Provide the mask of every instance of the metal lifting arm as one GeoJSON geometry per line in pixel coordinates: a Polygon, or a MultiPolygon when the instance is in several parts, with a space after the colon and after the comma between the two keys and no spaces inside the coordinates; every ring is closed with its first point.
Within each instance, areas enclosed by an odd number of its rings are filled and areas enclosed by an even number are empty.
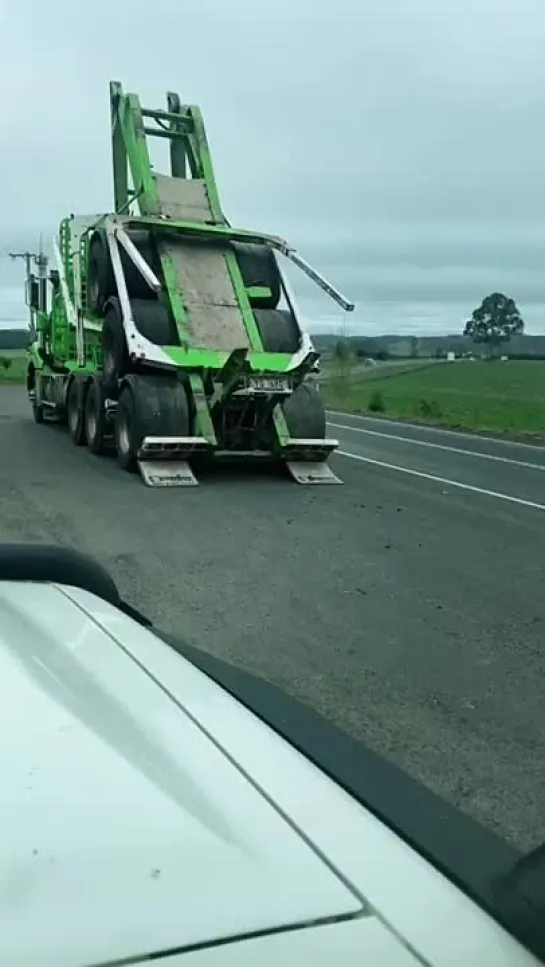
{"type": "MultiPolygon", "coordinates": [[[[207,201],[206,211],[192,199],[186,196],[185,205],[201,217],[194,217],[195,228],[199,227],[199,233],[208,228],[210,235],[250,240],[253,233],[241,232],[232,229],[222,212],[203,120],[198,106],[182,105],[178,94],[171,92],[167,94],[167,111],[143,108],[137,95],[123,93],[120,82],[110,82],[115,212],[126,215],[131,204],[137,203],[141,215],[151,217],[166,215],[174,222],[179,221],[175,212],[169,211],[174,194],[178,196],[174,207],[180,209],[180,180],[199,182],[204,187],[207,201]],[[170,176],[154,175],[146,139],[147,135],[169,139],[171,170],[170,176]],[[177,182],[177,192],[167,185],[172,178],[177,182]],[[134,189],[129,188],[129,172],[134,189]],[[155,125],[146,125],[145,120],[153,121],[155,125]]],[[[259,234],[255,240],[264,242],[294,263],[327,294],[346,311],[352,311],[355,305],[335,288],[284,240],[273,236],[259,234]]],[[[124,239],[120,238],[125,248],[129,252],[124,239]]]]}
{"type": "Polygon", "coordinates": [[[291,261],[298,267],[327,294],[327,295],[347,312],[353,311],[355,307],[355,303],[347,299],[339,290],[326,280],[324,276],[316,270],[304,259],[298,254],[296,250],[283,240],[271,238],[268,244],[282,254],[291,261]]]}
{"type": "Polygon", "coordinates": [[[142,108],[137,94],[124,94],[120,82],[110,82],[110,94],[115,213],[126,214],[131,204],[135,201],[142,216],[160,216],[164,214],[164,201],[161,197],[160,182],[168,179],[200,181],[205,184],[209,210],[207,221],[217,224],[227,224],[222,212],[202,116],[198,106],[181,105],[179,96],[172,92],[167,95],[168,110],[142,108]],[[169,176],[153,174],[146,136],[165,138],[170,141],[171,171],[169,176]],[[129,188],[129,173],[133,187],[129,188]],[[155,123],[146,125],[147,120],[155,123]]]}

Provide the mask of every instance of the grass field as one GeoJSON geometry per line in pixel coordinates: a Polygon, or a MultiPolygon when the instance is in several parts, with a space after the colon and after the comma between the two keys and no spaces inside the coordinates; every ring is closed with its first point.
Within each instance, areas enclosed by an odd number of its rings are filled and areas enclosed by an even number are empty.
{"type": "Polygon", "coordinates": [[[322,377],[329,382],[333,380],[368,381],[423,369],[436,365],[443,365],[440,361],[425,359],[410,359],[378,361],[373,365],[357,360],[352,359],[347,362],[342,363],[331,358],[321,357],[321,369],[322,377]]]}
{"type": "Polygon", "coordinates": [[[19,350],[0,350],[0,383],[19,383],[25,381],[26,361],[26,355],[19,350]]]}
{"type": "Polygon", "coordinates": [[[397,419],[423,422],[452,428],[508,434],[513,436],[545,438],[545,361],[474,362],[459,361],[369,380],[346,379],[337,373],[321,387],[327,406],[351,412],[371,413],[397,419]]]}

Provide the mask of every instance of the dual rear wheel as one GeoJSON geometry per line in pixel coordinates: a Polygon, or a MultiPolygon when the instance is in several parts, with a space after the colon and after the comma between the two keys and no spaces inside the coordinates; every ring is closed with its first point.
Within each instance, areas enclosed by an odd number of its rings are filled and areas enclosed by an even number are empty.
{"type": "MultiPolygon", "coordinates": [[[[67,396],[66,413],[70,437],[76,446],[86,445],[93,454],[100,455],[115,449],[119,465],[130,472],[136,468],[139,450],[145,437],[185,437],[192,434],[194,421],[184,384],[175,377],[131,375],[124,379],[113,420],[108,419],[106,407],[107,393],[101,377],[94,375],[88,378],[77,375],[71,381],[67,396]]],[[[324,406],[320,395],[313,386],[302,384],[284,404],[283,409],[290,436],[296,439],[323,439],[326,434],[326,422],[324,406]]]]}
{"type": "Polygon", "coordinates": [[[66,405],[66,416],[70,438],[76,446],[87,446],[92,453],[99,455],[106,452],[111,436],[106,415],[104,390],[101,379],[97,376],[85,377],[77,375],[71,380],[68,390],[66,405]]]}
{"type": "Polygon", "coordinates": [[[178,436],[189,436],[191,421],[187,394],[182,383],[176,377],[130,375],[125,379],[120,392],[113,420],[108,419],[106,404],[108,394],[101,377],[94,375],[90,378],[77,375],[72,378],[67,392],[66,411],[69,434],[75,446],[86,446],[94,454],[99,456],[115,449],[119,466],[128,471],[134,471],[137,466],[138,454],[145,437],[178,436]]]}

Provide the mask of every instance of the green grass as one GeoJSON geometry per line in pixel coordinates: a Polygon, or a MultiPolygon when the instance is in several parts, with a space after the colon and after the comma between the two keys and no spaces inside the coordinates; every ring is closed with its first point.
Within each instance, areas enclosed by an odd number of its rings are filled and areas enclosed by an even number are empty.
{"type": "Polygon", "coordinates": [[[25,353],[18,350],[0,350],[0,384],[11,383],[20,383],[25,382],[26,374],[26,366],[27,358],[25,353]]]}
{"type": "Polygon", "coordinates": [[[459,361],[432,366],[413,372],[375,378],[371,381],[350,379],[334,376],[321,389],[327,406],[351,412],[374,412],[387,417],[461,429],[507,434],[520,437],[529,436],[545,438],[545,361],[474,362],[459,361]]]}
{"type": "Polygon", "coordinates": [[[427,368],[437,364],[437,360],[423,359],[410,359],[378,361],[374,365],[352,358],[346,361],[341,361],[330,358],[325,361],[322,356],[321,363],[321,369],[324,379],[330,381],[347,379],[361,381],[373,380],[427,368]]]}

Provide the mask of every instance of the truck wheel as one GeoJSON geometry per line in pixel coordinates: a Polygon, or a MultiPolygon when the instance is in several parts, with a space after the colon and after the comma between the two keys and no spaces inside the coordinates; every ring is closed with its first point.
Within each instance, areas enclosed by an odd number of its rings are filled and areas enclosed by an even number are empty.
{"type": "MultiPolygon", "coordinates": [[[[88,266],[88,292],[87,299],[89,308],[98,315],[101,315],[108,299],[117,292],[115,277],[111,263],[106,231],[98,228],[93,234],[89,243],[88,266]]],[[[124,249],[120,245],[120,255],[128,291],[130,298],[154,299],[155,295],[141,275],[124,249]]],[[[140,253],[156,274],[160,276],[161,270],[160,261],[156,253],[152,237],[149,231],[131,230],[127,233],[140,253]]]]}
{"type": "Polygon", "coordinates": [[[157,376],[129,375],[122,389],[117,407],[114,426],[114,435],[119,465],[127,471],[134,471],[137,467],[138,453],[145,437],[178,436],[189,436],[193,430],[187,393],[181,381],[175,377],[157,376]]]}
{"type": "Polygon", "coordinates": [[[105,396],[100,378],[94,376],[91,380],[87,389],[84,411],[84,430],[88,448],[94,455],[100,455],[105,452],[107,445],[107,423],[105,405],[105,396]]]}
{"type": "Polygon", "coordinates": [[[89,243],[88,260],[88,272],[87,303],[89,308],[98,315],[102,314],[103,307],[111,292],[115,291],[115,281],[111,264],[106,232],[99,229],[94,232],[89,243]]]}
{"type": "Polygon", "coordinates": [[[255,296],[250,299],[253,308],[268,309],[274,310],[278,305],[281,294],[281,286],[279,269],[273,251],[263,244],[232,242],[230,247],[235,251],[239,267],[245,287],[250,288],[254,287],[269,289],[271,294],[267,296],[255,296]]]}
{"type": "Polygon", "coordinates": [[[69,387],[67,397],[67,420],[70,437],[76,446],[81,446],[85,444],[84,406],[85,404],[85,380],[76,375],[72,380],[69,387]]]}
{"type": "Polygon", "coordinates": [[[38,424],[44,423],[44,405],[37,402],[37,382],[35,369],[33,364],[30,364],[27,370],[26,379],[27,391],[32,410],[34,421],[38,424]]]}
{"type": "Polygon", "coordinates": [[[117,407],[114,425],[114,436],[118,462],[121,468],[129,472],[134,472],[137,467],[137,456],[143,437],[143,432],[139,426],[135,403],[135,396],[130,386],[126,385],[122,388],[117,407]]]}
{"type": "Polygon", "coordinates": [[[324,439],[326,435],[326,420],[325,409],[322,398],[314,386],[307,383],[302,383],[285,402],[282,407],[287,426],[291,437],[295,439],[324,439]]]}
{"type": "Polygon", "coordinates": [[[115,394],[119,381],[128,370],[129,366],[128,352],[119,303],[117,299],[112,298],[108,304],[103,324],[101,341],[102,345],[102,377],[105,394],[115,394]]]}
{"type": "Polygon", "coordinates": [[[299,349],[300,333],[295,317],[290,310],[266,309],[254,309],[254,314],[261,337],[264,352],[294,354],[299,349]]]}
{"type": "Polygon", "coordinates": [[[141,334],[151,342],[158,346],[179,345],[179,339],[175,324],[164,302],[158,299],[153,300],[137,298],[139,299],[131,299],[131,309],[136,327],[141,334]]]}
{"type": "Polygon", "coordinates": [[[34,421],[38,424],[42,424],[44,421],[44,408],[43,404],[37,403],[36,399],[33,399],[31,403],[34,421]]]}

